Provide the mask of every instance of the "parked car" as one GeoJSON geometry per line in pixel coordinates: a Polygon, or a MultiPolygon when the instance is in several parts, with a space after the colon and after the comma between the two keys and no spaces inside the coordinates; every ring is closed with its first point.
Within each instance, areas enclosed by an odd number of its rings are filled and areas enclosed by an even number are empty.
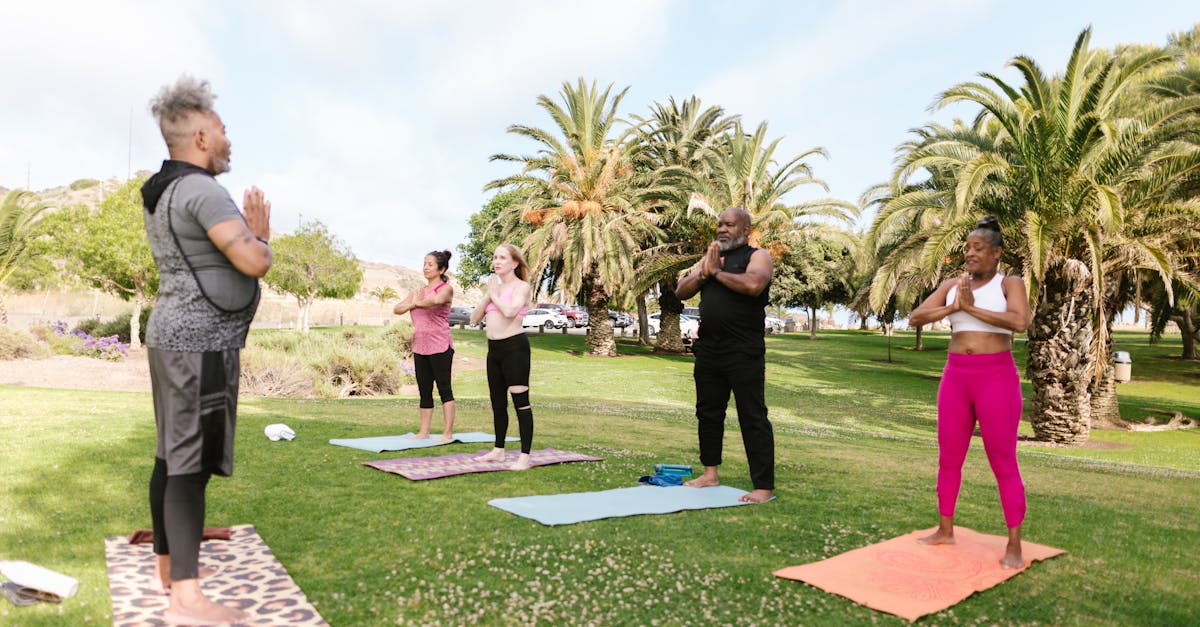
{"type": "Polygon", "coordinates": [[[682,314],[690,317],[698,321],[701,317],[700,315],[700,311],[698,307],[684,307],[681,312],[682,314]]]}
{"type": "MultiPolygon", "coordinates": [[[[679,320],[680,331],[682,336],[693,339],[697,337],[698,333],[699,320],[690,316],[681,314],[679,320]]],[[[652,335],[657,335],[660,329],[660,313],[656,313],[648,316],[648,324],[649,330],[652,335]]]]}
{"type": "Polygon", "coordinates": [[[630,326],[634,323],[633,317],[626,313],[609,310],[609,318],[615,328],[624,328],[630,326]]]}
{"type": "Polygon", "coordinates": [[[559,313],[550,309],[538,308],[528,309],[525,314],[522,323],[522,327],[539,327],[545,329],[566,327],[568,323],[566,318],[559,313]]]}
{"type": "Polygon", "coordinates": [[[784,332],[785,326],[784,321],[776,317],[770,316],[766,316],[764,320],[764,331],[769,334],[780,333],[784,332]]]}
{"type": "Polygon", "coordinates": [[[566,318],[569,327],[573,328],[587,326],[587,316],[586,312],[581,312],[580,310],[563,305],[550,303],[537,303],[536,307],[542,309],[547,309],[558,313],[566,318]]]}
{"type": "Polygon", "coordinates": [[[449,326],[462,325],[469,325],[471,313],[473,312],[473,308],[467,307],[451,307],[449,318],[449,326]]]}

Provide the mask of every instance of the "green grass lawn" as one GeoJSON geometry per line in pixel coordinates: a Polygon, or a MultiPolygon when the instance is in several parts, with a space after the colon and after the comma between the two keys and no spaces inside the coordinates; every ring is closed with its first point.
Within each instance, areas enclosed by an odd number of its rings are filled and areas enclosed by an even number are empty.
{"type": "MultiPolygon", "coordinates": [[[[208,524],[253,524],[326,619],[334,625],[580,623],[631,625],[900,623],[895,619],[798,583],[773,578],[772,570],[824,558],[936,523],[935,395],[948,337],[927,334],[925,351],[911,351],[912,336],[893,338],[893,363],[887,363],[887,338],[859,332],[833,332],[810,341],[805,334],[768,337],[767,397],[776,431],[778,499],[766,505],[606,520],[551,529],[485,505],[490,498],[628,487],[657,462],[697,464],[690,357],[660,357],[627,343],[615,359],[585,359],[582,336],[533,335],[535,448],[550,446],[604,457],[606,461],[414,482],[362,466],[365,460],[469,452],[486,447],[458,444],[420,452],[374,454],[328,445],[327,439],[403,433],[416,428],[416,398],[336,400],[242,399],[234,476],[209,484],[208,524]],[[269,442],[261,429],[284,421],[300,435],[293,442],[269,442]]],[[[1195,554],[1200,497],[1200,431],[1155,433],[1093,432],[1103,447],[1064,449],[1021,443],[1020,459],[1029,499],[1025,538],[1069,551],[925,621],[931,624],[1195,625],[1200,574],[1195,554]]],[[[154,423],[149,394],[0,387],[0,559],[25,559],[80,578],[80,594],[58,606],[16,608],[0,600],[0,625],[111,623],[102,538],[150,526],[146,494],[154,445],[154,423]]],[[[1123,417],[1137,420],[1156,407],[1200,417],[1200,363],[1178,361],[1179,341],[1149,347],[1143,334],[1118,334],[1116,348],[1132,352],[1134,382],[1118,386],[1123,417]]],[[[1005,533],[995,486],[977,438],[965,469],[957,522],[983,533],[1005,533]]],[[[458,374],[459,431],[492,431],[483,370],[458,374]]],[[[729,418],[724,483],[751,488],[735,420],[729,418]]],[[[458,353],[482,358],[487,345],[480,331],[454,331],[458,353]]]]}

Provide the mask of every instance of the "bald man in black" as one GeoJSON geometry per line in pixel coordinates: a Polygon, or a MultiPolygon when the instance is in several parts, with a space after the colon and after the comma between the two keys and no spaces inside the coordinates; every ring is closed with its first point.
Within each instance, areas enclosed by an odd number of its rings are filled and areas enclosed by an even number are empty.
{"type": "Polygon", "coordinates": [[[772,498],[774,487],[774,452],[773,429],[768,417],[765,402],[765,361],[764,320],[773,265],[768,252],[748,245],[751,218],[743,208],[729,208],[720,215],[716,241],[710,244],[703,258],[679,282],[676,294],[682,301],[701,294],[699,338],[694,345],[695,360],[696,408],[702,475],[685,484],[700,488],[719,485],[718,468],[721,462],[724,422],[731,391],[734,396],[754,490],[740,497],[742,501],[760,503],[772,498]]]}

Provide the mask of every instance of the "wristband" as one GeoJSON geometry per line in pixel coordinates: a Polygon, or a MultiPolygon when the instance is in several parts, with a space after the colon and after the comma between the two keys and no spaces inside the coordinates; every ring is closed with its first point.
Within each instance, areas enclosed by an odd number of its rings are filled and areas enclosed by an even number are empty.
{"type": "Polygon", "coordinates": [[[722,269],[716,269],[710,276],[710,278],[714,278],[723,271],[722,269]]]}

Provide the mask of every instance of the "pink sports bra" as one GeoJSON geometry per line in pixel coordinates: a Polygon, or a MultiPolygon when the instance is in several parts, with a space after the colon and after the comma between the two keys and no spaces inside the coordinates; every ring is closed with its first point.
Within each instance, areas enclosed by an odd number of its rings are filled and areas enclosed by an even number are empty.
{"type": "MultiPolygon", "coordinates": [[[[502,289],[500,293],[502,299],[509,300],[515,290],[515,285],[506,289],[502,289]]],[[[501,313],[497,305],[490,300],[485,307],[485,314],[494,312],[501,313]]],[[[524,316],[528,309],[528,304],[524,304],[517,313],[517,316],[524,316]]]]}

